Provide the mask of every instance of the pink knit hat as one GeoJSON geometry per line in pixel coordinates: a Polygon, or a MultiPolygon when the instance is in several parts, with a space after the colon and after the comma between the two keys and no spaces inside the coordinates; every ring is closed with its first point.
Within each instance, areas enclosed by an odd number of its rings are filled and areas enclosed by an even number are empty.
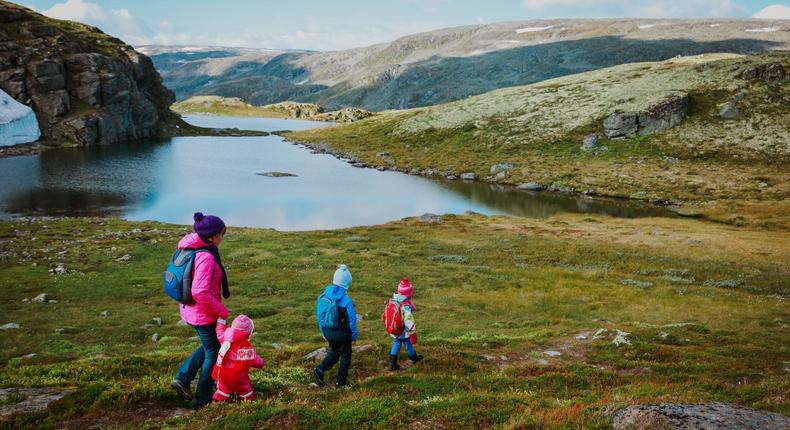
{"type": "Polygon", "coordinates": [[[232,328],[235,330],[247,333],[249,336],[254,330],[254,323],[252,319],[245,315],[241,314],[235,318],[232,323],[232,328]]]}
{"type": "Polygon", "coordinates": [[[411,298],[413,293],[413,287],[411,283],[408,278],[404,278],[399,282],[397,293],[410,298],[411,298]]]}

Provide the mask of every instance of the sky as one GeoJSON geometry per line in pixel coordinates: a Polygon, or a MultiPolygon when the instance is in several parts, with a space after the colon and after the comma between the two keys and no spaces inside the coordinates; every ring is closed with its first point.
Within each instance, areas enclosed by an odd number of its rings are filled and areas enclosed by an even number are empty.
{"type": "Polygon", "coordinates": [[[390,41],[405,35],[452,26],[548,18],[674,18],[753,17],[790,20],[790,0],[469,0],[224,0],[20,0],[21,4],[52,17],[88,23],[135,46],[150,44],[177,45],[204,45],[286,49],[339,50],[390,41]]]}

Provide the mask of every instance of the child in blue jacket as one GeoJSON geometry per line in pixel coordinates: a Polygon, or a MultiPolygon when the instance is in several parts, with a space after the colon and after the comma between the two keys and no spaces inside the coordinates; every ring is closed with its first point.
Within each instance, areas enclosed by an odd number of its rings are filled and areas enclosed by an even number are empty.
{"type": "Polygon", "coordinates": [[[333,278],[333,283],[325,288],[324,294],[334,300],[338,307],[339,327],[336,331],[321,333],[329,343],[329,351],[320,365],[313,370],[311,376],[314,383],[322,388],[325,384],[324,379],[324,373],[332,368],[340,360],[340,366],[336,378],[336,387],[342,387],[347,385],[347,378],[351,360],[352,350],[352,343],[358,339],[357,318],[353,302],[346,293],[352,281],[352,277],[346,265],[342,264],[335,272],[333,278]]]}

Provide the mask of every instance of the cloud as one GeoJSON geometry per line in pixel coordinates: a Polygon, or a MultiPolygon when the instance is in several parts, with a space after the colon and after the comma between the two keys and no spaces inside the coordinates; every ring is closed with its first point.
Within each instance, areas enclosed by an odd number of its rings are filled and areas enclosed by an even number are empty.
{"type": "Polygon", "coordinates": [[[144,23],[136,18],[125,8],[107,10],[98,4],[82,0],[67,0],[62,3],[57,3],[48,9],[40,10],[42,14],[54,18],[81,22],[98,27],[107,33],[124,39],[147,36],[153,34],[144,23]]]}
{"type": "Polygon", "coordinates": [[[604,15],[610,17],[659,18],[727,17],[744,16],[746,11],[731,0],[686,0],[682,1],[670,0],[521,0],[524,8],[531,11],[552,16],[573,17],[598,16],[604,15]]]}
{"type": "Polygon", "coordinates": [[[785,6],[778,4],[772,5],[765,8],[756,13],[752,18],[767,19],[785,19],[790,20],[790,7],[785,6]]]}

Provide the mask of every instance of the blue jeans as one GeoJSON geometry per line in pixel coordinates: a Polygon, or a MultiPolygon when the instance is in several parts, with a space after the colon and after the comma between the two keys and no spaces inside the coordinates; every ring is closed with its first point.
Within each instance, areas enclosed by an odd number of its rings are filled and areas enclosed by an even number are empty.
{"type": "Polygon", "coordinates": [[[211,376],[218,354],[220,348],[220,344],[216,336],[216,322],[209,325],[197,326],[192,326],[198,334],[201,344],[181,366],[176,377],[180,381],[188,386],[195,378],[200,370],[200,377],[195,392],[195,405],[202,406],[211,402],[214,390],[214,382],[211,376]]]}
{"type": "Polygon", "coordinates": [[[401,345],[404,345],[406,348],[408,356],[411,357],[415,356],[416,352],[409,338],[405,338],[401,339],[396,337],[393,341],[393,345],[391,350],[390,355],[397,355],[401,349],[401,345]]]}

